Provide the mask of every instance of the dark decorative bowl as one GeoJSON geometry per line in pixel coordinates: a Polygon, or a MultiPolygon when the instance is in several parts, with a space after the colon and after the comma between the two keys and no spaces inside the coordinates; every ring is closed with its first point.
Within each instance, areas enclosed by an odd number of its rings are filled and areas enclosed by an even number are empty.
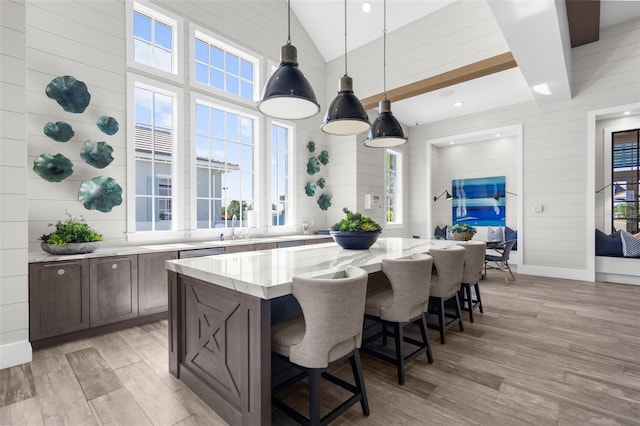
{"type": "Polygon", "coordinates": [[[340,247],[344,249],[351,249],[362,250],[369,249],[377,240],[382,231],[355,232],[337,231],[330,231],[331,236],[340,247]]]}

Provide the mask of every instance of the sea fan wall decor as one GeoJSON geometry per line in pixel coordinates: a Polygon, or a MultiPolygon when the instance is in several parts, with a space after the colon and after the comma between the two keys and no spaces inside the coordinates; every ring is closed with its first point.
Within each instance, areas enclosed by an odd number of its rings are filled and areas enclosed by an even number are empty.
{"type": "Polygon", "coordinates": [[[65,75],[54,78],[46,87],[45,94],[50,98],[55,100],[66,111],[73,113],[82,113],[86,109],[90,102],[91,96],[85,83],[76,79],[72,76],[65,75]]]}

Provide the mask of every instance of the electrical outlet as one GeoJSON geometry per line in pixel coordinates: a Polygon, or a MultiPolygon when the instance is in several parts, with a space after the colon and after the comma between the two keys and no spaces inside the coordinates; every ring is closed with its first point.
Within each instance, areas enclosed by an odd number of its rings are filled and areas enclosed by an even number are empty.
{"type": "Polygon", "coordinates": [[[542,205],[535,205],[534,208],[534,212],[538,213],[542,213],[544,209],[544,206],[542,205]]]}

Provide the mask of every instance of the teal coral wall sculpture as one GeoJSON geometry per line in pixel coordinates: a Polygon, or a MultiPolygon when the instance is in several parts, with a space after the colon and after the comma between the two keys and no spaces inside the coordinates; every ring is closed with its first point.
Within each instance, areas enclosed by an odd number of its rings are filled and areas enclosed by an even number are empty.
{"type": "Polygon", "coordinates": [[[315,157],[310,157],[307,163],[307,174],[312,175],[319,172],[320,170],[320,165],[317,158],[315,157]]]}
{"type": "Polygon", "coordinates": [[[310,197],[314,196],[315,194],[316,185],[310,182],[306,182],[304,189],[305,189],[305,194],[310,197]]]}
{"type": "Polygon", "coordinates": [[[101,116],[97,121],[97,127],[104,133],[108,135],[113,135],[118,132],[119,128],[119,123],[115,118],[108,116],[101,116]]]}
{"type": "Polygon", "coordinates": [[[58,142],[66,142],[70,140],[75,134],[71,125],[63,121],[59,121],[55,122],[48,122],[44,127],[43,131],[45,135],[54,140],[58,142]]]}
{"type": "Polygon", "coordinates": [[[309,141],[307,145],[307,147],[308,151],[312,153],[315,152],[316,146],[314,141],[309,141]]]}
{"type": "Polygon", "coordinates": [[[317,203],[321,210],[325,210],[326,211],[331,205],[331,195],[324,193],[319,196],[317,203]]]}
{"type": "Polygon", "coordinates": [[[318,156],[318,159],[322,165],[327,165],[329,162],[329,154],[327,150],[322,150],[318,156]]]}
{"type": "Polygon", "coordinates": [[[91,96],[85,83],[76,79],[72,76],[65,75],[54,78],[46,87],[45,94],[50,98],[55,100],[66,111],[73,113],[82,113],[86,109],[90,102],[91,96]]]}
{"type": "Polygon", "coordinates": [[[113,148],[105,142],[98,142],[90,140],[84,143],[80,153],[81,158],[87,163],[97,168],[101,169],[109,165],[114,159],[112,155],[113,148]]]}
{"type": "Polygon", "coordinates": [[[44,179],[50,182],[60,182],[73,174],[73,165],[71,161],[62,154],[59,153],[53,156],[46,154],[42,154],[35,158],[33,170],[37,174],[44,179]]]}
{"type": "Polygon", "coordinates": [[[316,181],[316,184],[319,188],[324,189],[326,184],[326,182],[325,178],[321,178],[316,181]]]}
{"type": "Polygon", "coordinates": [[[78,194],[78,198],[87,209],[92,210],[98,210],[102,212],[110,212],[112,208],[122,203],[122,187],[112,178],[99,176],[92,179],[83,181],[78,194]]]}

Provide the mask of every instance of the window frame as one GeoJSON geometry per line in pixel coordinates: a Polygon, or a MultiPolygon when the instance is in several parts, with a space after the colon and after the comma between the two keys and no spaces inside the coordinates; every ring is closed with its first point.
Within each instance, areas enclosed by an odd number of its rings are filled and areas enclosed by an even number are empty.
{"type": "Polygon", "coordinates": [[[265,132],[268,136],[266,140],[267,148],[268,175],[269,181],[268,196],[266,201],[267,213],[267,227],[275,233],[292,231],[296,229],[297,217],[297,197],[295,188],[296,172],[296,142],[296,127],[294,123],[284,120],[279,120],[268,118],[265,132]],[[271,200],[273,199],[272,186],[273,172],[271,168],[272,145],[271,134],[271,129],[273,125],[279,126],[285,128],[288,134],[287,139],[288,144],[287,151],[287,194],[289,198],[288,203],[289,208],[286,212],[285,221],[285,225],[272,225],[271,200]]]}
{"type": "Polygon", "coordinates": [[[127,163],[126,171],[127,179],[127,241],[154,241],[180,238],[184,237],[183,224],[184,199],[183,192],[184,182],[183,184],[184,169],[183,165],[184,149],[178,141],[184,140],[183,134],[184,120],[181,113],[184,109],[183,95],[184,91],[181,87],[169,84],[134,73],[128,72],[127,77],[127,163]],[[135,90],[137,86],[173,97],[175,101],[174,107],[172,153],[172,191],[171,202],[176,207],[172,212],[172,230],[163,230],[141,231],[136,230],[136,165],[135,152],[135,90]]]}
{"type": "Polygon", "coordinates": [[[403,151],[386,148],[383,160],[384,162],[384,198],[385,202],[384,207],[384,212],[385,228],[399,228],[403,227],[403,166],[403,151]],[[394,216],[397,220],[391,222],[387,220],[388,201],[389,199],[388,194],[389,192],[388,179],[387,155],[392,155],[396,157],[396,167],[395,174],[396,178],[394,206],[394,216]]]}
{"type": "Polygon", "coordinates": [[[255,109],[262,89],[261,70],[262,56],[229,40],[222,36],[193,23],[190,23],[189,30],[189,67],[190,85],[194,88],[206,93],[255,109]],[[241,96],[200,82],[196,80],[195,57],[195,40],[199,38],[204,41],[253,64],[253,99],[248,99],[241,96]]]}
{"type": "Polygon", "coordinates": [[[137,1],[126,0],[126,63],[128,67],[164,78],[167,78],[180,83],[184,83],[184,58],[183,37],[184,27],[183,18],[161,7],[146,1],[135,0],[137,1]],[[154,19],[172,28],[172,43],[173,47],[172,64],[172,71],[169,72],[135,61],[133,44],[134,40],[133,28],[134,12],[139,12],[150,16],[154,19]]]}
{"type": "MultiPolygon", "coordinates": [[[[189,161],[190,179],[189,205],[190,213],[189,222],[191,230],[191,236],[201,238],[218,237],[221,232],[225,233],[231,227],[219,228],[197,228],[197,173],[196,150],[197,146],[196,139],[196,105],[201,102],[209,106],[253,119],[254,123],[253,133],[254,141],[253,181],[254,195],[254,209],[260,210],[265,198],[261,196],[262,188],[261,182],[263,150],[261,146],[261,136],[263,121],[257,111],[211,96],[191,91],[190,104],[190,146],[189,161]]],[[[257,226],[261,226],[259,218],[257,226]]]]}

